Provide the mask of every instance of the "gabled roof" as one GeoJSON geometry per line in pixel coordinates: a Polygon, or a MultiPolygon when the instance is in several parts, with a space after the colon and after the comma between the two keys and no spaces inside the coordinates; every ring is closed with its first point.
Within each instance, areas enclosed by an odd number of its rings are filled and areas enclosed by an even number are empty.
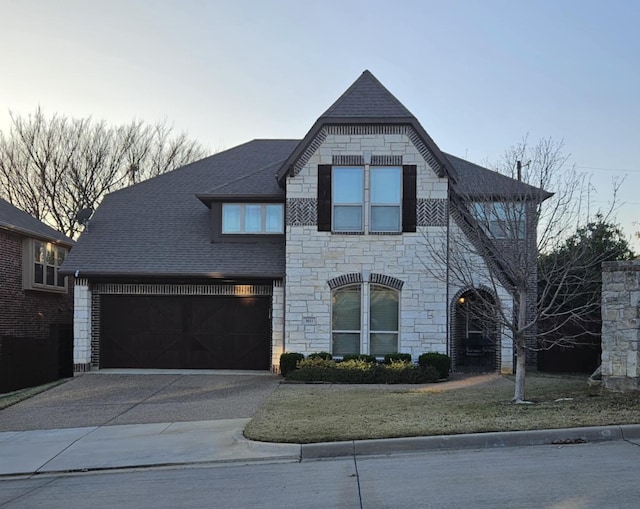
{"type": "Polygon", "coordinates": [[[89,226],[63,264],[62,272],[67,274],[79,271],[79,277],[158,276],[236,278],[275,278],[284,275],[285,243],[260,243],[256,242],[212,243],[210,233],[210,212],[197,196],[202,193],[207,194],[233,193],[243,189],[241,183],[247,184],[252,192],[285,198],[276,183],[274,167],[288,156],[296,145],[297,140],[255,140],[107,195],[92,217],[89,226]]]}
{"type": "Polygon", "coordinates": [[[18,233],[22,235],[64,245],[68,247],[73,246],[74,241],[68,237],[43,223],[27,213],[19,209],[3,199],[0,198],[0,228],[18,233]]]}
{"type": "Polygon", "coordinates": [[[437,163],[434,169],[439,176],[448,178],[455,182],[457,176],[456,171],[412,113],[366,69],[362,74],[325,112],[315,123],[293,152],[281,166],[278,172],[278,177],[281,187],[287,175],[292,174],[295,163],[304,153],[321,131],[324,126],[335,125],[407,125],[413,128],[418,137],[422,141],[437,163]]]}
{"type": "Polygon", "coordinates": [[[509,198],[516,199],[544,201],[554,194],[535,187],[452,155],[444,154],[457,171],[459,179],[453,186],[455,192],[464,198],[475,200],[482,200],[505,199],[509,198]]]}
{"type": "Polygon", "coordinates": [[[365,70],[359,78],[323,113],[320,118],[352,118],[356,117],[371,118],[390,118],[394,119],[407,118],[414,118],[410,111],[377,80],[369,71],[365,70]]]}

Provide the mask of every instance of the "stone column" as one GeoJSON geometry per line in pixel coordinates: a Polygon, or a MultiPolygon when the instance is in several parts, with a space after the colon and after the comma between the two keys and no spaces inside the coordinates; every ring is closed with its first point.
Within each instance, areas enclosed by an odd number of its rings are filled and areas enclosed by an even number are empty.
{"type": "Polygon", "coordinates": [[[640,363],[638,347],[640,340],[640,259],[631,261],[605,262],[603,266],[602,307],[602,361],[601,370],[604,388],[621,392],[640,389],[640,363]]]}
{"type": "Polygon", "coordinates": [[[91,291],[89,285],[88,280],[83,278],[79,278],[75,279],[74,296],[74,372],[82,372],[89,371],[91,366],[91,291]]]}

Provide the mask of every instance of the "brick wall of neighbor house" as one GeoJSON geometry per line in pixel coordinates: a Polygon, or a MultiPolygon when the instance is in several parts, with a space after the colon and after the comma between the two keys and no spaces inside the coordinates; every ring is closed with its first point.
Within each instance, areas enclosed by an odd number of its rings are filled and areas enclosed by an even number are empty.
{"type": "Polygon", "coordinates": [[[0,336],[8,336],[38,338],[47,338],[49,334],[49,327],[53,324],[71,324],[73,317],[72,311],[73,301],[73,283],[69,282],[67,294],[23,289],[23,266],[22,255],[23,237],[9,232],[0,231],[0,311],[0,336]]]}
{"type": "Polygon", "coordinates": [[[602,356],[601,373],[604,387],[616,391],[640,390],[640,260],[629,261],[605,262],[603,266],[602,307],[602,356]]]}
{"type": "Polygon", "coordinates": [[[306,353],[331,350],[331,291],[328,281],[340,276],[359,275],[364,279],[374,273],[399,279],[403,284],[400,294],[400,337],[399,350],[416,356],[429,351],[447,353],[447,320],[449,301],[459,288],[448,288],[443,279],[430,274],[424,263],[431,263],[424,243],[429,242],[437,249],[446,245],[448,216],[447,211],[448,181],[437,176],[410,138],[410,133],[383,127],[377,133],[373,128],[345,129],[343,134],[339,128],[324,129],[322,143],[310,154],[295,176],[288,177],[287,184],[286,270],[285,297],[286,319],[285,350],[306,353]],[[401,159],[401,164],[417,165],[418,228],[416,233],[376,235],[349,235],[318,231],[314,214],[317,206],[317,168],[319,164],[333,164],[336,156],[361,156],[368,151],[373,156],[389,156],[401,159]],[[291,210],[297,210],[296,217],[291,217],[291,210]]]}

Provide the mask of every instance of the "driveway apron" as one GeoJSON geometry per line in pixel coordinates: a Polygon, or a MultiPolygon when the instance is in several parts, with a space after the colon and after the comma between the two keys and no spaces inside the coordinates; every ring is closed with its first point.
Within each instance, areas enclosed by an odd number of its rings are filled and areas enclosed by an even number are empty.
{"type": "Polygon", "coordinates": [[[0,411],[0,432],[70,428],[93,426],[197,421],[249,418],[257,411],[279,384],[279,377],[265,372],[234,374],[167,373],[157,374],[131,374],[96,372],[78,376],[60,385],[24,401],[0,411]]]}

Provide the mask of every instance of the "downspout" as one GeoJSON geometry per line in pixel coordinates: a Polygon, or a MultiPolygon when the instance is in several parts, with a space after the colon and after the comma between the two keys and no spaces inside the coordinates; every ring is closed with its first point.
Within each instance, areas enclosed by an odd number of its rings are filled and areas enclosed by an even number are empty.
{"type": "Polygon", "coordinates": [[[446,300],[446,348],[447,354],[452,360],[452,350],[450,338],[451,329],[450,322],[450,309],[451,305],[450,300],[450,238],[450,209],[451,205],[450,192],[451,194],[450,186],[448,186],[448,191],[446,221],[446,300]]]}

